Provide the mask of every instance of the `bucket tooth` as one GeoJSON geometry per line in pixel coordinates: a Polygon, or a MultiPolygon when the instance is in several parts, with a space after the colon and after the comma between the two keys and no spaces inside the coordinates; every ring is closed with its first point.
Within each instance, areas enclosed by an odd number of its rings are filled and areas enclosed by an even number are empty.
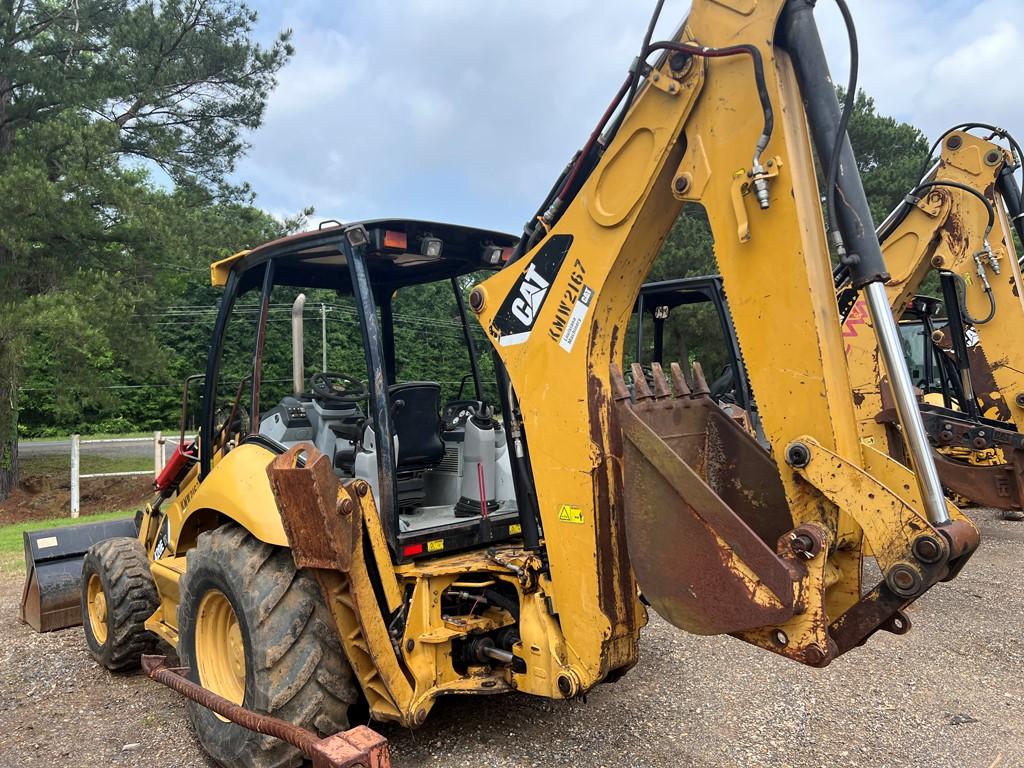
{"type": "Polygon", "coordinates": [[[662,367],[659,363],[655,362],[651,364],[654,386],[654,395],[655,399],[660,400],[671,396],[672,393],[662,367]]]}
{"type": "Polygon", "coordinates": [[[678,362],[671,362],[670,369],[675,389],[675,393],[677,398],[691,397],[691,391],[686,381],[681,368],[678,362]]]}
{"type": "Polygon", "coordinates": [[[693,393],[695,397],[704,397],[710,395],[710,388],[706,380],[701,364],[695,361],[692,365],[692,372],[694,384],[693,393]]]}
{"type": "Polygon", "coordinates": [[[628,388],[625,382],[621,368],[613,362],[610,367],[610,379],[613,396],[614,401],[621,401],[630,400],[631,396],[628,388]]]}
{"type": "Polygon", "coordinates": [[[634,397],[637,402],[652,399],[652,394],[648,386],[645,374],[642,367],[639,363],[633,363],[632,368],[634,393],[634,397]]]}

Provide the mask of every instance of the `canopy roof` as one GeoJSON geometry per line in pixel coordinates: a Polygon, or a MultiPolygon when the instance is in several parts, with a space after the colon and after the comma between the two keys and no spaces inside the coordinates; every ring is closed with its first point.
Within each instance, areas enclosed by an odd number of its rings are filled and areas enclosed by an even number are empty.
{"type": "Polygon", "coordinates": [[[346,257],[341,247],[346,229],[360,224],[367,232],[369,242],[366,259],[371,284],[376,291],[439,281],[485,269],[497,269],[503,262],[494,262],[494,248],[511,249],[518,241],[518,237],[503,233],[456,225],[401,219],[380,219],[345,225],[336,224],[278,239],[211,264],[211,280],[214,286],[224,286],[231,272],[241,273],[243,291],[262,281],[263,269],[253,270],[273,259],[275,284],[335,289],[343,293],[350,293],[350,276],[346,257]],[[440,254],[428,253],[427,240],[441,241],[440,254]]]}

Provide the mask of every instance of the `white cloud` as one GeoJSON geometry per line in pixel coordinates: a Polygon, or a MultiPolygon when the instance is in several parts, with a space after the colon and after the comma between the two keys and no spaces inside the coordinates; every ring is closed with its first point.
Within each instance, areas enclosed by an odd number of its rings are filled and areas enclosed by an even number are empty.
{"type": "MultiPolygon", "coordinates": [[[[281,27],[294,27],[295,59],[282,73],[280,87],[271,97],[265,126],[252,137],[253,150],[240,167],[240,176],[251,181],[264,208],[288,211],[314,204],[319,216],[351,220],[385,215],[418,216],[516,231],[532,213],[569,157],[584,141],[635,57],[654,1],[619,0],[493,1],[449,0],[368,0],[342,3],[314,0],[277,5],[265,0],[263,27],[268,37],[281,27]]],[[[880,111],[913,122],[933,136],[950,125],[970,119],[991,120],[1024,131],[1024,102],[1013,62],[1024,41],[1019,0],[857,0],[852,3],[861,43],[861,86],[875,98],[880,111]]],[[[817,13],[836,80],[845,82],[849,48],[839,15],[830,0],[821,0],[817,13]]],[[[690,5],[683,0],[668,0],[657,37],[669,37],[690,5]]]]}

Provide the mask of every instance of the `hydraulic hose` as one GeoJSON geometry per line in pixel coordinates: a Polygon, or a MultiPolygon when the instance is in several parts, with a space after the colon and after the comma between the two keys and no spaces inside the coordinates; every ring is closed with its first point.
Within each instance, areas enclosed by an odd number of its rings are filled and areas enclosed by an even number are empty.
{"type": "Polygon", "coordinates": [[[847,134],[855,103],[859,66],[859,48],[854,21],[845,0],[835,0],[843,18],[850,44],[850,65],[849,78],[844,100],[843,108],[828,168],[826,183],[826,203],[828,223],[842,264],[846,265],[849,261],[839,228],[835,202],[837,182],[843,144],[843,139],[847,134]]]}
{"type": "Polygon", "coordinates": [[[617,134],[626,114],[633,103],[641,81],[646,60],[649,54],[650,43],[664,4],[664,0],[658,0],[657,4],[649,22],[641,48],[640,54],[634,63],[629,79],[628,95],[623,103],[623,107],[613,127],[609,132],[609,142],[617,134]]]}
{"type": "Polygon", "coordinates": [[[651,38],[661,14],[665,0],[658,0],[645,34],[641,51],[628,76],[582,149],[558,179],[538,213],[527,225],[518,245],[508,263],[513,263],[535,245],[558,219],[561,211],[572,198],[585,179],[580,177],[583,169],[601,149],[601,135],[618,108],[614,122],[608,130],[604,140],[605,148],[614,139],[635,99],[647,66],[646,61],[652,52],[659,50],[673,51],[696,57],[713,58],[748,54],[753,60],[756,85],[764,119],[763,131],[756,144],[751,171],[761,208],[768,208],[768,193],[766,181],[759,177],[765,172],[760,161],[774,130],[774,114],[767,87],[760,51],[753,45],[740,45],[717,49],[671,41],[651,43],[651,38]]]}
{"type": "Polygon", "coordinates": [[[841,122],[841,111],[813,12],[816,0],[789,0],[783,10],[776,36],[777,43],[789,52],[804,105],[812,140],[820,158],[832,157],[838,136],[841,145],[840,164],[836,180],[837,196],[844,203],[837,207],[837,227],[851,255],[849,267],[853,289],[863,290],[885,368],[921,495],[923,510],[933,525],[947,525],[950,521],[943,490],[904,356],[898,327],[893,317],[884,284],[889,277],[849,137],[836,132],[841,122]]]}
{"type": "MultiPolygon", "coordinates": [[[[982,193],[964,184],[954,181],[936,180],[920,184],[908,193],[896,208],[878,228],[877,233],[879,243],[885,243],[900,224],[904,221],[918,201],[919,193],[926,190],[941,187],[956,189],[967,193],[977,198],[985,205],[988,217],[986,228],[983,239],[983,247],[987,250],[989,237],[994,227],[996,214],[994,206],[982,193]]],[[[849,278],[849,267],[844,264],[839,264],[834,268],[833,273],[836,289],[841,288],[849,278]]]]}
{"type": "Polygon", "coordinates": [[[668,41],[664,41],[648,45],[647,55],[656,50],[665,50],[683,53],[691,56],[705,58],[721,58],[747,54],[752,59],[756,86],[763,114],[763,129],[756,145],[753,164],[755,174],[760,166],[760,159],[770,140],[774,130],[774,113],[767,87],[763,59],[760,52],[755,46],[746,44],[717,48],[712,48],[691,44],[668,41]]]}
{"type": "Polygon", "coordinates": [[[918,193],[931,189],[941,187],[956,189],[968,193],[981,201],[986,208],[988,219],[983,240],[987,242],[995,223],[996,212],[993,205],[981,192],[966,185],[955,181],[935,180],[920,184],[908,193],[901,202],[894,214],[887,218],[878,231],[879,241],[884,243],[891,235],[894,230],[904,221],[906,217],[919,200],[918,193]]]}
{"type": "MultiPolygon", "coordinates": [[[[523,253],[527,251],[537,243],[554,223],[567,202],[571,200],[575,193],[574,186],[583,166],[591,160],[598,143],[600,136],[615,110],[623,99],[630,85],[631,78],[627,78],[599,121],[584,147],[577,154],[553,189],[558,191],[546,201],[541,213],[528,225],[528,234],[524,241],[523,253]]],[[[516,253],[510,263],[523,254],[516,253]]]]}
{"type": "Polygon", "coordinates": [[[971,325],[983,325],[992,321],[996,314],[996,302],[991,287],[986,283],[984,289],[989,302],[990,308],[989,313],[984,319],[976,319],[971,316],[966,305],[966,298],[967,284],[963,277],[959,274],[950,272],[951,277],[959,287],[956,290],[957,301],[960,307],[960,311],[964,319],[971,325]]]}

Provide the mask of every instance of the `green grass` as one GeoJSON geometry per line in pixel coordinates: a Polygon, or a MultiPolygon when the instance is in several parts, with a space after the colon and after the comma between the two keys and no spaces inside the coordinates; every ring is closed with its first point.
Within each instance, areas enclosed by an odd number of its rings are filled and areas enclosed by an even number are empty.
{"type": "Polygon", "coordinates": [[[66,516],[52,519],[18,523],[0,526],[0,574],[8,574],[15,573],[23,569],[24,565],[23,553],[23,532],[47,529],[133,516],[134,510],[121,510],[113,512],[85,516],[74,519],[66,516]]]}
{"type": "MultiPolygon", "coordinates": [[[[80,470],[81,474],[153,470],[153,458],[143,456],[108,456],[83,453],[81,457],[80,470]]],[[[65,454],[34,456],[23,456],[19,460],[21,476],[40,475],[56,475],[70,477],[70,453],[65,454]]]]}

